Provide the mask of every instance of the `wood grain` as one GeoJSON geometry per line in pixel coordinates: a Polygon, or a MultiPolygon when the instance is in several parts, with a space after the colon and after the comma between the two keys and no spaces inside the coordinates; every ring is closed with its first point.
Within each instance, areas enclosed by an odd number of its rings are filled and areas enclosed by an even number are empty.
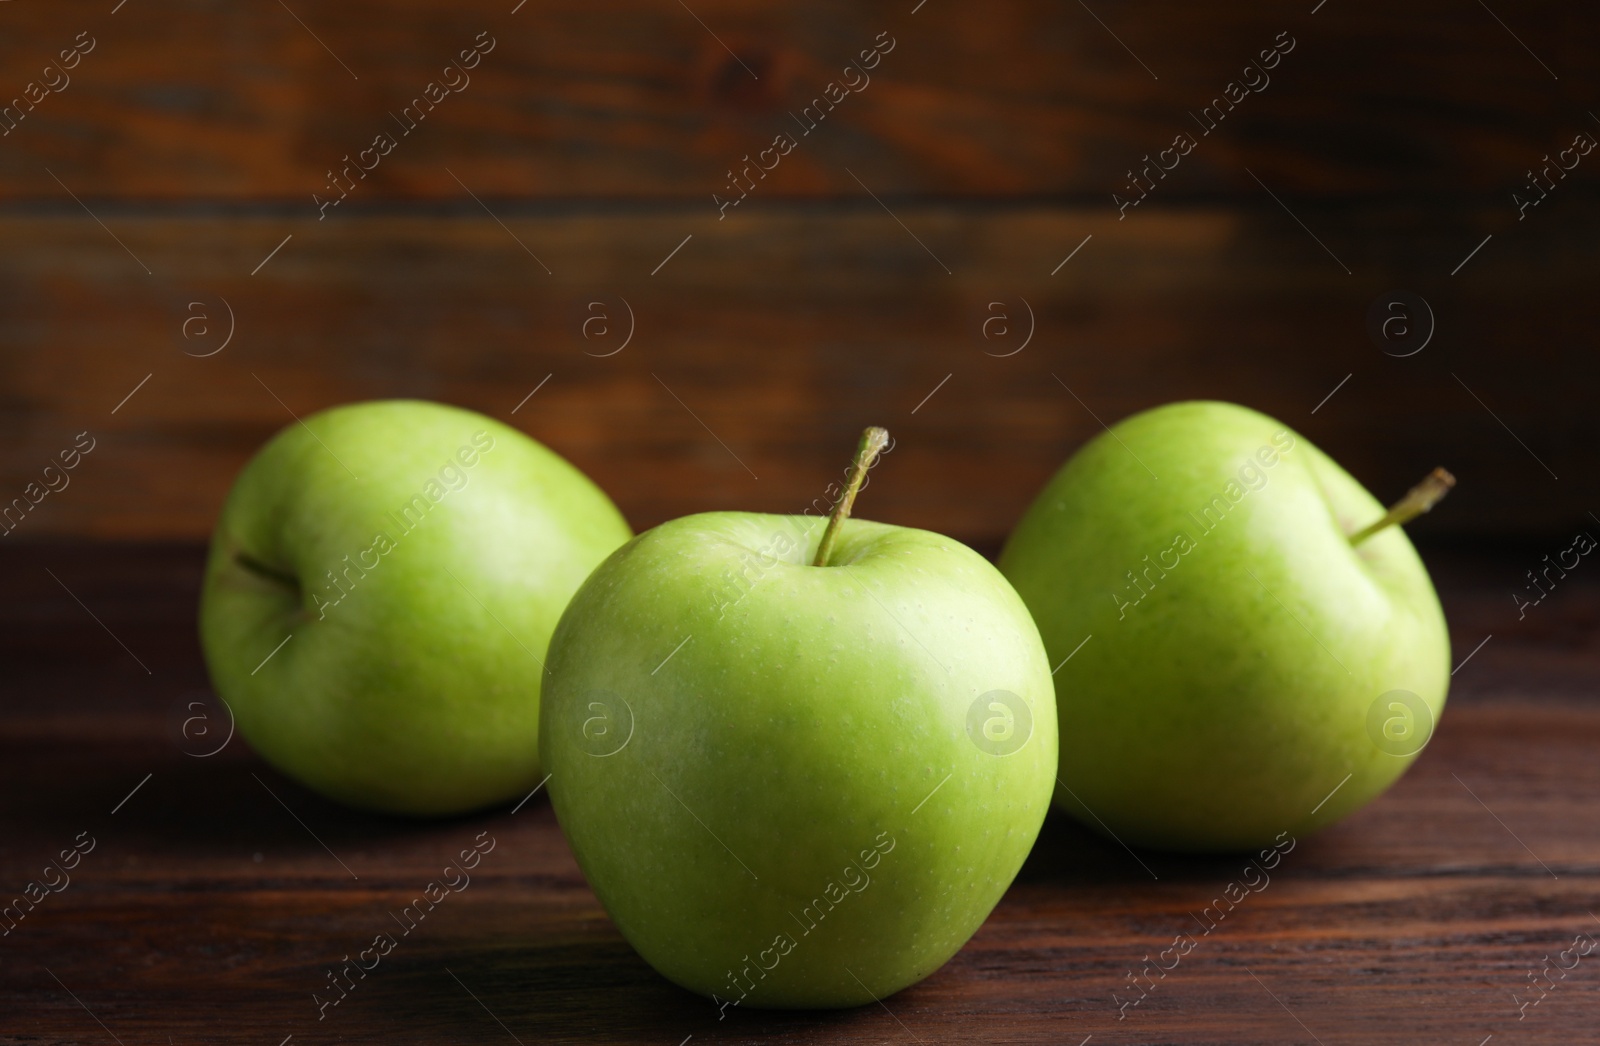
{"type": "Polygon", "coordinates": [[[867,513],[989,544],[1003,536],[1053,468],[1106,422],[1147,406],[1195,395],[1237,400],[1279,415],[1322,444],[1384,498],[1439,463],[1462,474],[1461,491],[1419,531],[1560,535],[1596,509],[1583,483],[1597,462],[1583,395],[1598,199],[1582,167],[1521,216],[1513,197],[1528,169],[1594,123],[1600,26],[1580,5],[1540,0],[1509,14],[1448,0],[1398,8],[1331,0],[1312,13],[1246,0],[1199,10],[1170,0],[1054,6],[1016,0],[975,13],[946,5],[767,7],[738,3],[542,2],[449,10],[421,3],[112,4],[0,4],[0,101],[35,99],[0,121],[0,318],[0,505],[11,505],[81,431],[106,436],[70,489],[44,499],[6,539],[68,535],[195,538],[207,532],[229,482],[250,452],[291,417],[354,399],[407,395],[451,400],[519,423],[598,478],[639,527],[712,506],[798,511],[826,487],[861,425],[881,421],[900,435],[893,482],[877,486],[867,513]],[[1362,330],[1372,300],[1398,288],[1424,295],[1438,316],[1438,337],[1416,358],[1386,358],[1362,330]],[[806,134],[797,114],[885,31],[894,41],[863,86],[806,134]],[[792,128],[798,144],[723,217],[712,201],[741,159],[792,128]],[[482,31],[496,42],[412,132],[398,116],[482,31]],[[1197,146],[1120,219],[1111,195],[1181,131],[1197,146]],[[1195,117],[1284,33],[1284,52],[1209,135],[1195,117]],[[396,146],[333,207],[327,180],[383,130],[396,146]],[[591,301],[608,314],[632,311],[635,339],[617,355],[619,319],[595,320],[591,301]],[[48,77],[44,64],[81,38],[94,48],[48,77]],[[214,357],[223,312],[235,310],[235,339],[214,357]]]}
{"type": "Polygon", "coordinates": [[[735,165],[796,125],[792,118],[884,31],[896,42],[860,93],[850,96],[760,185],[763,196],[861,197],[850,169],[882,195],[1081,196],[1105,207],[1141,157],[1163,148],[1284,32],[1296,46],[1159,189],[1168,200],[1255,194],[1246,167],[1283,190],[1318,196],[1507,199],[1529,167],[1586,127],[1600,87],[1600,24],[1581,3],[1533,0],[1506,12],[1448,0],[1394,6],[1335,0],[1317,10],[1252,0],[1200,7],[1174,0],[1079,5],[1012,0],[975,11],[946,3],[855,6],[835,0],[803,9],[714,0],[689,5],[636,0],[534,0],[512,15],[513,3],[444,6],[419,0],[234,4],[152,3],[67,2],[5,5],[0,36],[0,96],[17,99],[80,31],[98,42],[59,93],[50,93],[0,144],[0,199],[64,200],[49,169],[83,198],[279,201],[308,211],[329,170],[367,145],[483,30],[498,42],[492,54],[359,187],[365,200],[464,200],[460,179],[486,198],[680,199],[705,212],[735,165]]]}
{"type": "Polygon", "coordinates": [[[1597,924],[1600,580],[1580,573],[1519,619],[1522,576],[1599,512],[1592,419],[1595,182],[1581,166],[1520,220],[1513,194],[1540,159],[1598,125],[1600,21],[1580,3],[1182,3],[1175,0],[772,6],[725,0],[495,3],[0,2],[0,175],[0,508],[87,432],[95,449],[0,541],[0,907],[83,831],[97,840],[70,882],[0,939],[0,1043],[154,1042],[1004,1043],[1591,1042],[1600,980],[1591,956],[1518,1019],[1532,971],[1597,924]],[[862,425],[881,422],[898,437],[860,514],[948,532],[992,554],[1048,475],[1107,421],[1179,397],[1235,399],[1282,417],[1388,499],[1441,463],[1462,478],[1450,501],[1412,527],[1438,580],[1460,668],[1437,737],[1392,793],[1292,852],[1271,881],[1120,1020],[1113,994],[1238,874],[1237,861],[1133,853],[1053,816],[1019,879],[973,941],[935,976],[879,1005],[836,1014],[718,1012],[655,976],[612,927],[579,873],[546,803],[426,824],[351,814],[274,774],[236,737],[214,756],[178,727],[210,699],[193,632],[201,548],[230,482],[252,451],[295,417],[350,400],[397,396],[446,399],[512,422],[567,456],[609,491],[637,529],[705,508],[801,511],[837,476],[862,425]],[[322,1021],[311,994],[481,831],[498,841],[475,878],[322,1021]],[[1370,304],[1398,289],[1426,297],[1438,321],[1434,341],[1412,358],[1386,356],[1363,329],[1370,304]],[[811,134],[794,119],[882,31],[896,46],[811,134]],[[1284,31],[1296,45],[1209,135],[1193,117],[1284,31]],[[1198,135],[1196,148],[1120,222],[1111,194],[1179,132],[1198,135]],[[409,135],[396,118],[484,30],[497,44],[409,135]],[[711,195],[781,131],[798,143],[723,219],[711,195]],[[320,222],[313,194],[382,130],[396,145],[320,222]],[[83,32],[95,41],[64,84],[44,67],[83,32]]]}
{"type": "Polygon", "coordinates": [[[1599,879],[1600,711],[1594,707],[1600,582],[1582,577],[1519,622],[1500,592],[1532,549],[1493,556],[1429,550],[1459,652],[1495,635],[1456,675],[1450,706],[1430,747],[1393,791],[1347,821],[1295,846],[1264,888],[1203,937],[1191,917],[1239,875],[1241,859],[1134,854],[1053,816],[1019,879],[971,943],[930,979],[875,1006],[833,1014],[728,1012],[670,986],[640,961],[603,916],[543,801],[459,819],[422,823],[357,815],[307,793],[263,766],[238,739],[207,759],[173,732],[172,712],[205,692],[191,624],[201,555],[195,546],[107,547],[69,543],[0,550],[0,645],[16,697],[0,706],[0,885],[15,893],[82,830],[97,842],[67,886],[0,939],[0,1042],[222,1042],[431,1042],[736,1043],[996,1042],[1027,1043],[1337,1043],[1588,1041],[1600,1000],[1600,978],[1587,957],[1520,1019],[1513,991],[1528,999],[1528,974],[1582,933],[1600,933],[1591,915],[1599,879]],[[392,925],[390,917],[482,831],[497,841],[464,891],[452,895],[322,1021],[312,1000],[330,966],[392,925]],[[1155,951],[1187,931],[1199,945],[1120,1021],[1112,997],[1155,951]]]}
{"type": "Polygon", "coordinates": [[[1580,385],[1589,367],[1591,265],[1577,262],[1599,209],[1566,199],[1567,218],[1504,228],[1454,277],[1450,273],[1501,215],[1332,206],[1297,211],[1339,260],[1263,195],[1254,206],[1152,210],[1121,222],[1097,209],[903,205],[892,218],[877,207],[763,205],[726,223],[670,212],[551,214],[538,208],[416,217],[354,212],[326,220],[234,216],[228,222],[108,210],[104,229],[85,214],[1,219],[0,302],[11,345],[0,358],[0,490],[8,504],[82,431],[100,440],[64,491],[47,496],[5,540],[65,534],[197,538],[207,535],[231,480],[255,448],[295,417],[351,400],[412,395],[458,403],[520,425],[596,478],[638,528],[713,507],[802,512],[839,473],[862,425],[886,424],[898,442],[860,512],[986,544],[1000,541],[1053,470],[1105,423],[1175,398],[1238,400],[1278,416],[1323,446],[1382,498],[1394,499],[1434,465],[1448,465],[1463,483],[1417,532],[1563,534],[1597,509],[1583,481],[1600,463],[1580,385]],[[1367,339],[1365,317],[1374,298],[1399,287],[1425,295],[1438,319],[1435,340],[1415,357],[1390,358],[1367,339]]]}

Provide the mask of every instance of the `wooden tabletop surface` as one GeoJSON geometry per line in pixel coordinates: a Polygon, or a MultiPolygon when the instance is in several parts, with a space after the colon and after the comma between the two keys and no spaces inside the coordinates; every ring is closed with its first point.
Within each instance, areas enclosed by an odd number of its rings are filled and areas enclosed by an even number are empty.
{"type": "Polygon", "coordinates": [[[1520,621],[1508,593],[1540,550],[1427,550],[1451,621],[1457,670],[1448,709],[1428,750],[1390,793],[1340,825],[1297,843],[1264,885],[1207,935],[1194,916],[1242,876],[1244,857],[1198,859],[1123,850],[1053,815],[1017,882],[967,947],[933,977],[877,1005],[836,1013],[727,1012],[660,979],[624,942],[583,880],[545,799],[454,820],[415,822],[352,813],[282,778],[228,731],[209,700],[192,622],[202,554],[197,547],[35,544],[0,553],[0,641],[8,685],[0,722],[0,889],[7,905],[44,877],[55,887],[0,940],[0,1043],[662,1043],[1403,1043],[1573,1043],[1593,1040],[1600,1003],[1600,955],[1581,956],[1600,935],[1600,711],[1595,701],[1600,578],[1574,575],[1520,621]],[[328,973],[393,925],[393,915],[482,833],[495,844],[469,880],[321,1017],[313,995],[328,999],[328,973]],[[1153,962],[1183,933],[1197,944],[1164,975],[1153,962]],[[48,864],[77,846],[67,883],[48,864]],[[210,710],[215,731],[191,721],[210,710]]]}

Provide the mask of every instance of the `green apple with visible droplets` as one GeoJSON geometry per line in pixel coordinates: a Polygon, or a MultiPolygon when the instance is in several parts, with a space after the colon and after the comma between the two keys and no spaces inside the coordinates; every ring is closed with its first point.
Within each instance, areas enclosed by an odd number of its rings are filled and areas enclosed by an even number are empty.
{"type": "Polygon", "coordinates": [[[1012,881],[1036,838],[1054,786],[1057,743],[1049,670],[1038,634],[1021,601],[993,566],[971,550],[936,533],[844,518],[885,433],[869,430],[827,529],[814,517],[718,512],[677,519],[639,536],[604,562],[576,594],[552,638],[540,733],[553,808],[589,882],[626,939],[664,976],[720,1006],[807,1008],[869,1004],[928,976],[969,940],[1012,881]]]}
{"type": "Polygon", "coordinates": [[[1054,667],[1062,745],[1058,804],[1092,828],[1133,845],[1196,851],[1242,850],[1313,831],[1358,809],[1389,787],[1409,766],[1442,712],[1450,675],[1447,627],[1429,575],[1399,524],[1432,506],[1453,481],[1442,469],[1389,512],[1337,463],[1282,423],[1247,408],[1220,402],[1183,402],[1128,417],[1082,448],[1051,480],[1021,520],[998,561],[1037,622],[1054,667]]]}
{"type": "Polygon", "coordinates": [[[551,633],[568,600],[593,567],[632,535],[608,497],[568,462],[513,428],[472,412],[427,401],[366,402],[327,410],[283,429],[247,464],[228,496],[212,541],[199,614],[203,650],[215,689],[232,710],[240,734],[272,765],[312,789],[359,808],[416,815],[454,814],[524,795],[541,779],[537,735],[542,662],[551,633]]]}

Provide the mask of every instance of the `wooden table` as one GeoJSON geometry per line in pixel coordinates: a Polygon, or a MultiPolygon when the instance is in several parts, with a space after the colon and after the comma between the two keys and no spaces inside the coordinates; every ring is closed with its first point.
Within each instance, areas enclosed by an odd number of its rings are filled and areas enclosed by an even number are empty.
{"type": "Polygon", "coordinates": [[[1544,549],[1429,551],[1451,621],[1458,662],[1492,634],[1458,671],[1448,710],[1430,747],[1392,792],[1348,821],[1297,845],[1262,888],[1206,937],[1193,916],[1239,876],[1245,860],[1129,853],[1053,816],[1016,884],[968,946],[930,979],[878,1005],[839,1013],[718,1012],[653,974],[612,927],[579,873],[542,796],[520,808],[424,824],[352,813],[310,794],[266,767],[240,740],[177,729],[208,706],[192,620],[202,554],[193,546],[10,545],[0,556],[6,700],[0,718],[0,889],[9,903],[64,848],[92,843],[59,893],[50,893],[0,941],[0,1043],[577,1042],[1002,1043],[1592,1043],[1600,1007],[1600,954],[1585,958],[1540,993],[1529,980],[1581,934],[1600,935],[1600,707],[1593,702],[1600,578],[1575,575],[1520,622],[1507,594],[1544,549]],[[486,831],[496,842],[464,890],[450,897],[319,1021],[329,969],[365,946],[455,853],[486,831]],[[1121,1019],[1112,997],[1179,933],[1200,942],[1121,1019]]]}

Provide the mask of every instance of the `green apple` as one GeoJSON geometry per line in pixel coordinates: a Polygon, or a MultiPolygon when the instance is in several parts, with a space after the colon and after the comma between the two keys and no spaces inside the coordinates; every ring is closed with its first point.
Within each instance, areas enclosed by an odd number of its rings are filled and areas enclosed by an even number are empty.
{"type": "Polygon", "coordinates": [[[212,540],[200,608],[200,635],[211,679],[235,716],[238,731],[269,763],[312,789],[356,807],[417,815],[457,813],[525,794],[541,779],[537,737],[541,668],[551,632],[572,594],[594,566],[631,536],[626,523],[605,494],[562,458],[505,424],[466,410],[421,401],[377,401],[330,409],[283,429],[249,462],[230,492],[212,540]]]}
{"type": "Polygon", "coordinates": [[[1053,698],[1043,647],[1021,601],[993,566],[957,541],[925,531],[844,518],[864,470],[861,458],[826,535],[816,517],[717,512],[677,519],[635,538],[603,563],[576,594],[552,638],[540,733],[553,808],[590,884],[625,937],[665,977],[722,1005],[793,1008],[842,1007],[878,1000],[934,972],[970,938],[1002,895],[1030,850],[1051,800],[1057,751],[1053,698]]]}
{"type": "Polygon", "coordinates": [[[1051,480],[1020,522],[1000,557],[1000,568],[1028,604],[1054,665],[1062,746],[1058,804],[1093,828],[1129,844],[1199,852],[1244,849],[1312,831],[1354,811],[1392,785],[1419,752],[1443,708],[1450,672],[1446,623],[1427,572],[1405,534],[1392,524],[1424,510],[1443,493],[1434,479],[1393,516],[1338,464],[1282,423],[1238,405],[1184,401],[1129,417],[1083,447],[1051,480]]]}

